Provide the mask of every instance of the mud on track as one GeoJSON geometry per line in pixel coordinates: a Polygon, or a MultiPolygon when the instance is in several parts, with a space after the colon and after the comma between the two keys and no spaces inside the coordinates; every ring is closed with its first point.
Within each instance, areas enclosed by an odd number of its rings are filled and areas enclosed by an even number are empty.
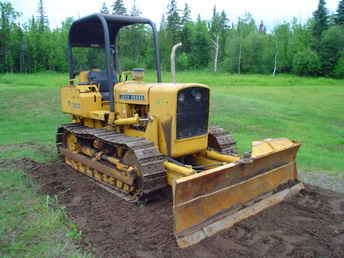
{"type": "Polygon", "coordinates": [[[305,190],[293,198],[244,221],[235,226],[196,245],[186,249],[179,249],[176,244],[173,233],[172,201],[169,191],[162,192],[160,199],[144,207],[138,207],[120,200],[95,184],[91,179],[76,172],[60,162],[48,165],[36,163],[26,160],[22,166],[32,178],[40,184],[42,192],[58,196],[60,203],[66,206],[68,214],[82,232],[83,236],[81,243],[82,247],[94,253],[96,257],[217,257],[338,257],[344,257],[344,195],[307,185],[305,190]]]}

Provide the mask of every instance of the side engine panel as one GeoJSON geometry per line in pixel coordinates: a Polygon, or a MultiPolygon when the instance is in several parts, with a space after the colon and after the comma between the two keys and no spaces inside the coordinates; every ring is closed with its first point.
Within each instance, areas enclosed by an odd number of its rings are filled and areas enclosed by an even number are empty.
{"type": "Polygon", "coordinates": [[[95,115],[100,112],[109,112],[109,106],[103,103],[101,94],[97,91],[97,87],[94,85],[79,85],[77,86],[67,86],[61,87],[60,92],[60,96],[61,106],[62,112],[86,118],[90,118],[99,120],[103,120],[104,117],[99,116],[95,115]]]}

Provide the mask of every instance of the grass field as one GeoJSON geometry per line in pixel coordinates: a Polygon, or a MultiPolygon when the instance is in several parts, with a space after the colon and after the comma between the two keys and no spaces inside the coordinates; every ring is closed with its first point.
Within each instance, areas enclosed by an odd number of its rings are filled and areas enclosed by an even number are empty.
{"type": "Polygon", "coordinates": [[[55,197],[44,196],[38,193],[35,185],[20,171],[13,170],[3,171],[0,167],[0,196],[1,200],[0,205],[0,257],[91,257],[79,250],[73,241],[79,239],[81,234],[77,229],[75,224],[71,223],[64,208],[59,206],[55,197]]]}
{"type": "MultiPolygon", "coordinates": [[[[338,80],[320,77],[318,78],[309,77],[307,78],[284,74],[273,77],[269,75],[240,75],[224,73],[194,72],[185,71],[183,72],[177,72],[177,82],[194,82],[203,83],[212,86],[344,86],[344,80],[338,80]]],[[[52,86],[63,85],[66,83],[68,75],[63,73],[45,72],[43,73],[39,73],[27,75],[25,74],[0,74],[0,85],[10,85],[43,86],[52,86]]],[[[149,71],[145,73],[145,81],[150,82],[155,81],[155,72],[149,71]]],[[[171,76],[170,72],[162,72],[162,78],[164,82],[168,82],[171,80],[171,76]]]]}
{"type": "MultiPolygon", "coordinates": [[[[344,118],[343,114],[344,106],[344,80],[337,80],[322,78],[303,78],[287,75],[274,77],[261,75],[236,75],[187,72],[176,73],[179,81],[205,83],[212,87],[211,124],[217,124],[231,131],[238,142],[239,151],[249,151],[251,141],[271,137],[288,137],[299,141],[303,144],[298,161],[301,169],[325,171],[332,173],[344,171],[344,118]]],[[[0,106],[2,113],[0,118],[1,128],[0,141],[1,145],[22,144],[19,148],[13,147],[1,152],[0,158],[18,158],[26,156],[42,161],[54,158],[54,140],[56,127],[62,123],[69,122],[69,116],[60,113],[58,95],[59,87],[67,82],[67,74],[49,73],[27,75],[15,74],[0,75],[0,106]]],[[[154,74],[150,71],[147,76],[148,81],[154,81],[154,74]]],[[[164,76],[168,82],[169,73],[164,76]]]]}
{"type": "MultiPolygon", "coordinates": [[[[211,123],[219,125],[231,131],[238,143],[239,152],[249,151],[251,141],[273,137],[287,137],[300,141],[303,145],[298,157],[299,168],[305,171],[316,171],[329,174],[338,174],[344,171],[344,80],[337,80],[322,78],[303,78],[285,75],[275,77],[259,75],[242,75],[216,74],[201,72],[181,72],[176,74],[178,82],[195,82],[207,84],[212,88],[211,109],[211,123]]],[[[59,111],[58,87],[67,83],[67,74],[49,73],[40,73],[31,75],[13,74],[0,75],[0,160],[12,160],[27,157],[43,162],[52,161],[57,158],[54,144],[56,127],[71,120],[59,111]]],[[[20,171],[4,170],[0,167],[0,196],[2,200],[0,207],[1,213],[6,215],[0,217],[0,251],[9,256],[22,256],[26,251],[34,249],[26,255],[30,257],[45,256],[47,246],[51,246],[53,254],[62,252],[64,247],[61,243],[65,243],[73,256],[83,255],[73,245],[73,239],[60,236],[74,231],[70,222],[58,219],[64,217],[61,209],[51,210],[45,203],[45,199],[32,189],[26,189],[25,179],[21,175],[20,171]],[[34,216],[38,211],[47,216],[46,220],[34,216]],[[45,225],[50,225],[46,234],[39,234],[45,225]],[[19,223],[24,220],[26,223],[18,227],[19,223]],[[57,217],[57,222],[52,219],[57,217]]],[[[155,75],[151,72],[147,72],[147,81],[153,81],[155,75]]],[[[164,73],[165,82],[169,80],[170,74],[164,73]]]]}

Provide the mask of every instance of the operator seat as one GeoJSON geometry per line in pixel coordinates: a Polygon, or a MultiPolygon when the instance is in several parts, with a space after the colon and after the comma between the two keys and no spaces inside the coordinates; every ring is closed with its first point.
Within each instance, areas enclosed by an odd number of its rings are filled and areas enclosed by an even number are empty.
{"type": "Polygon", "coordinates": [[[111,99],[110,92],[110,87],[114,87],[113,86],[107,79],[107,72],[106,70],[103,70],[99,71],[90,71],[88,74],[88,80],[91,84],[95,84],[99,85],[100,92],[102,96],[103,100],[108,101],[112,100],[111,99]]]}

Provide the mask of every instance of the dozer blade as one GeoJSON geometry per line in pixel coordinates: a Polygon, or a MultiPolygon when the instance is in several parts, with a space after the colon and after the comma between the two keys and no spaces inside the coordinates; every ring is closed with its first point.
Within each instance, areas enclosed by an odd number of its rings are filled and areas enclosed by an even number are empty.
{"type": "Polygon", "coordinates": [[[300,146],[298,143],[287,140],[290,144],[284,145],[279,144],[280,139],[268,140],[254,143],[253,146],[252,160],[247,160],[243,159],[237,162],[229,164],[176,180],[173,186],[173,192],[174,202],[173,207],[175,219],[175,233],[179,247],[184,248],[199,242],[204,239],[224,229],[231,227],[236,223],[282,201],[289,196],[298,192],[303,188],[303,184],[297,181],[297,173],[295,161],[296,154],[300,146]],[[253,156],[255,147],[257,151],[253,156]]]}

